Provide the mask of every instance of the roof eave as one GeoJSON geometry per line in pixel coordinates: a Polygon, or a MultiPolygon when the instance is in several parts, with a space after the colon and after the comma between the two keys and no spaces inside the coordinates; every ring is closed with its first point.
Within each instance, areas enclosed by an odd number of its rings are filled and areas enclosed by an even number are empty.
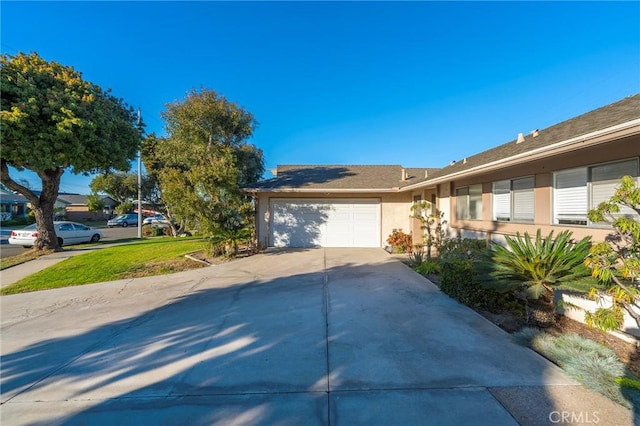
{"type": "Polygon", "coordinates": [[[393,188],[361,188],[363,189],[351,188],[348,189],[344,188],[275,188],[271,189],[249,188],[245,188],[245,192],[254,194],[261,193],[334,193],[392,193],[397,192],[401,189],[398,187],[393,188]]]}
{"type": "Polygon", "coordinates": [[[501,168],[512,166],[531,161],[573,151],[577,148],[583,148],[610,142],[621,138],[640,134],[640,118],[603,129],[532,150],[499,160],[456,172],[433,179],[428,179],[424,181],[402,187],[401,191],[411,190],[429,187],[463,177],[471,176],[482,173],[489,172],[501,168]]]}

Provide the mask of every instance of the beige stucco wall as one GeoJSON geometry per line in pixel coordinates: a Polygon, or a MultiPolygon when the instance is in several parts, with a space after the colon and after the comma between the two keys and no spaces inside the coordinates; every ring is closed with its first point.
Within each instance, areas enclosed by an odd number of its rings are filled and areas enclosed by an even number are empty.
{"type": "MultiPolygon", "coordinates": [[[[535,161],[525,162],[524,164],[454,181],[450,190],[455,193],[455,188],[481,183],[483,188],[482,220],[455,220],[455,197],[451,197],[449,204],[449,218],[452,228],[463,236],[476,236],[499,240],[501,235],[528,232],[533,235],[540,228],[543,234],[547,234],[553,230],[556,234],[564,229],[570,229],[577,239],[591,235],[596,240],[601,240],[611,232],[609,228],[580,226],[554,225],[552,215],[552,180],[553,172],[577,167],[596,165],[601,163],[632,158],[640,156],[640,136],[636,135],[608,144],[577,150],[571,153],[535,161]],[[500,180],[517,178],[535,176],[535,216],[533,224],[501,222],[492,221],[492,182],[500,180]]],[[[445,202],[444,197],[440,202],[445,202]]]]}
{"type": "Polygon", "coordinates": [[[381,203],[381,215],[380,219],[381,223],[381,236],[380,247],[386,246],[386,239],[391,233],[393,229],[401,229],[405,232],[409,233],[411,229],[410,206],[411,208],[412,197],[410,192],[402,193],[305,193],[296,192],[294,193],[259,193],[256,197],[257,206],[256,223],[258,244],[265,247],[271,246],[269,224],[270,200],[287,198],[302,199],[378,199],[381,203]]]}

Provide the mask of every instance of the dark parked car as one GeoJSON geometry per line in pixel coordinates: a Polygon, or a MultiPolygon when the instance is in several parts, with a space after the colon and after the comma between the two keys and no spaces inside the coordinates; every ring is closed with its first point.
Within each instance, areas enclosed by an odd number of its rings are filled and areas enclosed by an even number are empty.
{"type": "Polygon", "coordinates": [[[112,219],[107,222],[107,226],[111,228],[112,227],[122,226],[123,227],[133,226],[137,226],[138,222],[138,214],[124,214],[116,217],[117,218],[112,219]]]}

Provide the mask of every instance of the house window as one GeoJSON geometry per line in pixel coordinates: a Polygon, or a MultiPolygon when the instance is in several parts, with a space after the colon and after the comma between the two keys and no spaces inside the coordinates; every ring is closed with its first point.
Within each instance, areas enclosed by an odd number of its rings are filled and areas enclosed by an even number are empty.
{"type": "Polygon", "coordinates": [[[482,184],[458,188],[456,190],[456,219],[461,219],[480,220],[482,217],[482,184]]]}
{"type": "MultiPolygon", "coordinates": [[[[613,194],[620,181],[621,177],[627,175],[638,177],[638,159],[632,159],[623,161],[588,167],[566,170],[554,173],[554,223],[570,225],[588,225],[587,210],[597,207],[602,201],[607,201],[613,194]]],[[[620,214],[633,214],[634,210],[621,208],[620,214]]]]}
{"type": "Polygon", "coordinates": [[[498,181],[493,183],[493,220],[498,221],[529,222],[534,222],[534,177],[527,177],[518,179],[498,181]]]}

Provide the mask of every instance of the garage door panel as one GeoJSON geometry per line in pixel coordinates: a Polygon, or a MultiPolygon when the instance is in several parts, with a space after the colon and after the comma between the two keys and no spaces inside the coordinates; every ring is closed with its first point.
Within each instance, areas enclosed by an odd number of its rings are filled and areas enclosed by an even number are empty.
{"type": "Polygon", "coordinates": [[[271,212],[272,244],[277,247],[312,247],[316,246],[333,247],[380,247],[380,205],[378,200],[371,199],[365,200],[284,200],[272,200],[271,212]]]}

